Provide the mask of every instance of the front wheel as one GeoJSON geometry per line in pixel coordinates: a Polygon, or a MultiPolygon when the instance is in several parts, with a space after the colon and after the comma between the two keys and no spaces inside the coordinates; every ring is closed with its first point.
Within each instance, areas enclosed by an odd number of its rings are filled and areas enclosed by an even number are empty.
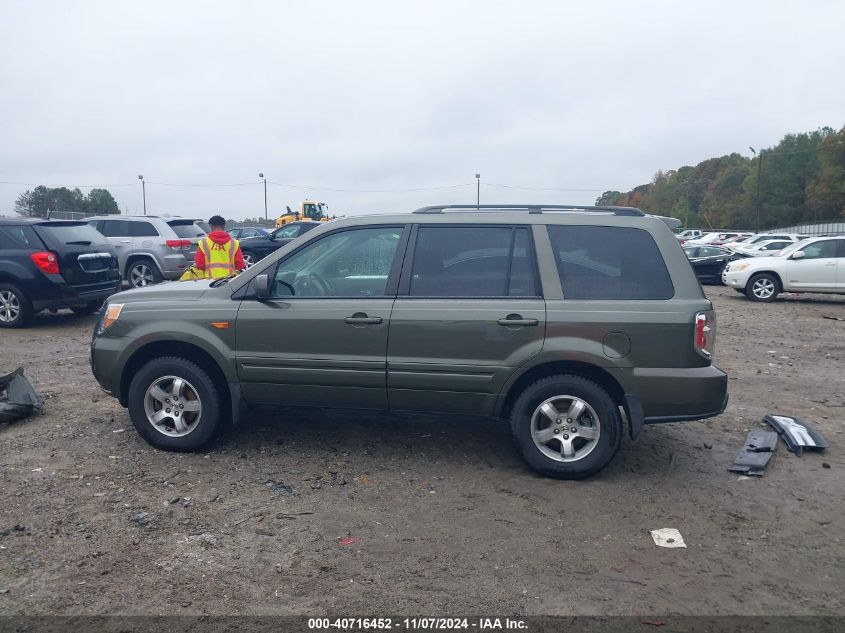
{"type": "Polygon", "coordinates": [[[563,479],[580,479],[596,473],[609,463],[620,446],[622,434],[622,421],[617,407],[607,392],[594,382],[579,376],[558,375],[545,378],[529,386],[516,401],[511,416],[512,436],[525,461],[536,471],[547,476],[563,479]]]}
{"type": "Polygon", "coordinates": [[[224,400],[214,382],[205,370],[189,360],[178,357],[162,357],[151,360],[136,373],[131,382],[128,395],[128,406],[131,420],[139,434],[150,444],[161,449],[175,451],[194,451],[208,443],[217,435],[223,420],[224,400]]]}
{"type": "Polygon", "coordinates": [[[746,287],[746,296],[753,301],[766,302],[774,301],[780,291],[780,285],[778,279],[769,273],[759,273],[750,278],[746,287]]]}
{"type": "Polygon", "coordinates": [[[259,260],[252,252],[248,251],[242,251],[242,255],[247,269],[251,268],[259,260]]]}

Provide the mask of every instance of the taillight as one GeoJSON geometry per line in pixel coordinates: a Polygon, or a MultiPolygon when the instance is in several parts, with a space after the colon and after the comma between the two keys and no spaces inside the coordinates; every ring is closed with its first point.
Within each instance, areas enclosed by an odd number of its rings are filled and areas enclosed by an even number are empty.
{"type": "Polygon", "coordinates": [[[185,250],[189,249],[191,246],[191,241],[186,239],[180,239],[174,240],[166,240],[166,245],[169,247],[174,249],[185,250]]]}
{"type": "Polygon", "coordinates": [[[41,271],[48,274],[59,274],[60,272],[58,261],[55,255],[52,252],[44,251],[31,253],[30,257],[34,263],[38,266],[41,271]]]}
{"type": "Polygon", "coordinates": [[[714,311],[697,312],[695,319],[694,346],[697,351],[707,358],[711,358],[715,351],[716,327],[716,316],[714,311]]]}

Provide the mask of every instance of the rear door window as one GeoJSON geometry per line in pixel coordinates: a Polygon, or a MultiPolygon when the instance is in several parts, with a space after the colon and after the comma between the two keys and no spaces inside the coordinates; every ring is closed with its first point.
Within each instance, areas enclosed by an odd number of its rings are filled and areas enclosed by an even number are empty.
{"type": "Polygon", "coordinates": [[[100,232],[107,237],[130,237],[130,223],[125,220],[103,220],[100,232]]]}
{"type": "Polygon", "coordinates": [[[536,269],[531,241],[527,228],[506,226],[489,227],[435,226],[420,226],[417,233],[409,289],[409,296],[453,298],[492,297],[516,297],[537,296],[536,269]]]}
{"type": "Polygon", "coordinates": [[[548,232],[554,253],[565,300],[665,300],[674,296],[674,289],[667,267],[653,238],[646,230],[624,227],[558,225],[548,227],[548,232]]]}

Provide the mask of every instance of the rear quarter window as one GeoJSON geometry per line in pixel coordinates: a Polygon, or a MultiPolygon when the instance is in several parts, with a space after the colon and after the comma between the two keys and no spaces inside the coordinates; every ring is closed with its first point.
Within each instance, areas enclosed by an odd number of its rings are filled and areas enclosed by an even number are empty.
{"type": "Polygon", "coordinates": [[[11,226],[0,226],[0,249],[7,250],[22,250],[39,249],[43,248],[41,241],[30,226],[20,225],[15,225],[11,226]]]}
{"type": "Polygon", "coordinates": [[[652,236],[646,230],[624,227],[585,226],[547,226],[554,254],[565,300],[665,300],[674,297],[674,288],[666,265],[652,236]]]}

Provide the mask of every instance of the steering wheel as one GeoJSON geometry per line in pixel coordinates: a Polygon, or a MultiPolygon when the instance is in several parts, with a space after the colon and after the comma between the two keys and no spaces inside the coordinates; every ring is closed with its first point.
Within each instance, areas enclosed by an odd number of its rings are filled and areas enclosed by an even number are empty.
{"type": "Polygon", "coordinates": [[[315,272],[311,272],[308,276],[308,281],[309,285],[313,286],[319,295],[323,296],[327,296],[331,294],[331,288],[327,282],[315,272]]]}

